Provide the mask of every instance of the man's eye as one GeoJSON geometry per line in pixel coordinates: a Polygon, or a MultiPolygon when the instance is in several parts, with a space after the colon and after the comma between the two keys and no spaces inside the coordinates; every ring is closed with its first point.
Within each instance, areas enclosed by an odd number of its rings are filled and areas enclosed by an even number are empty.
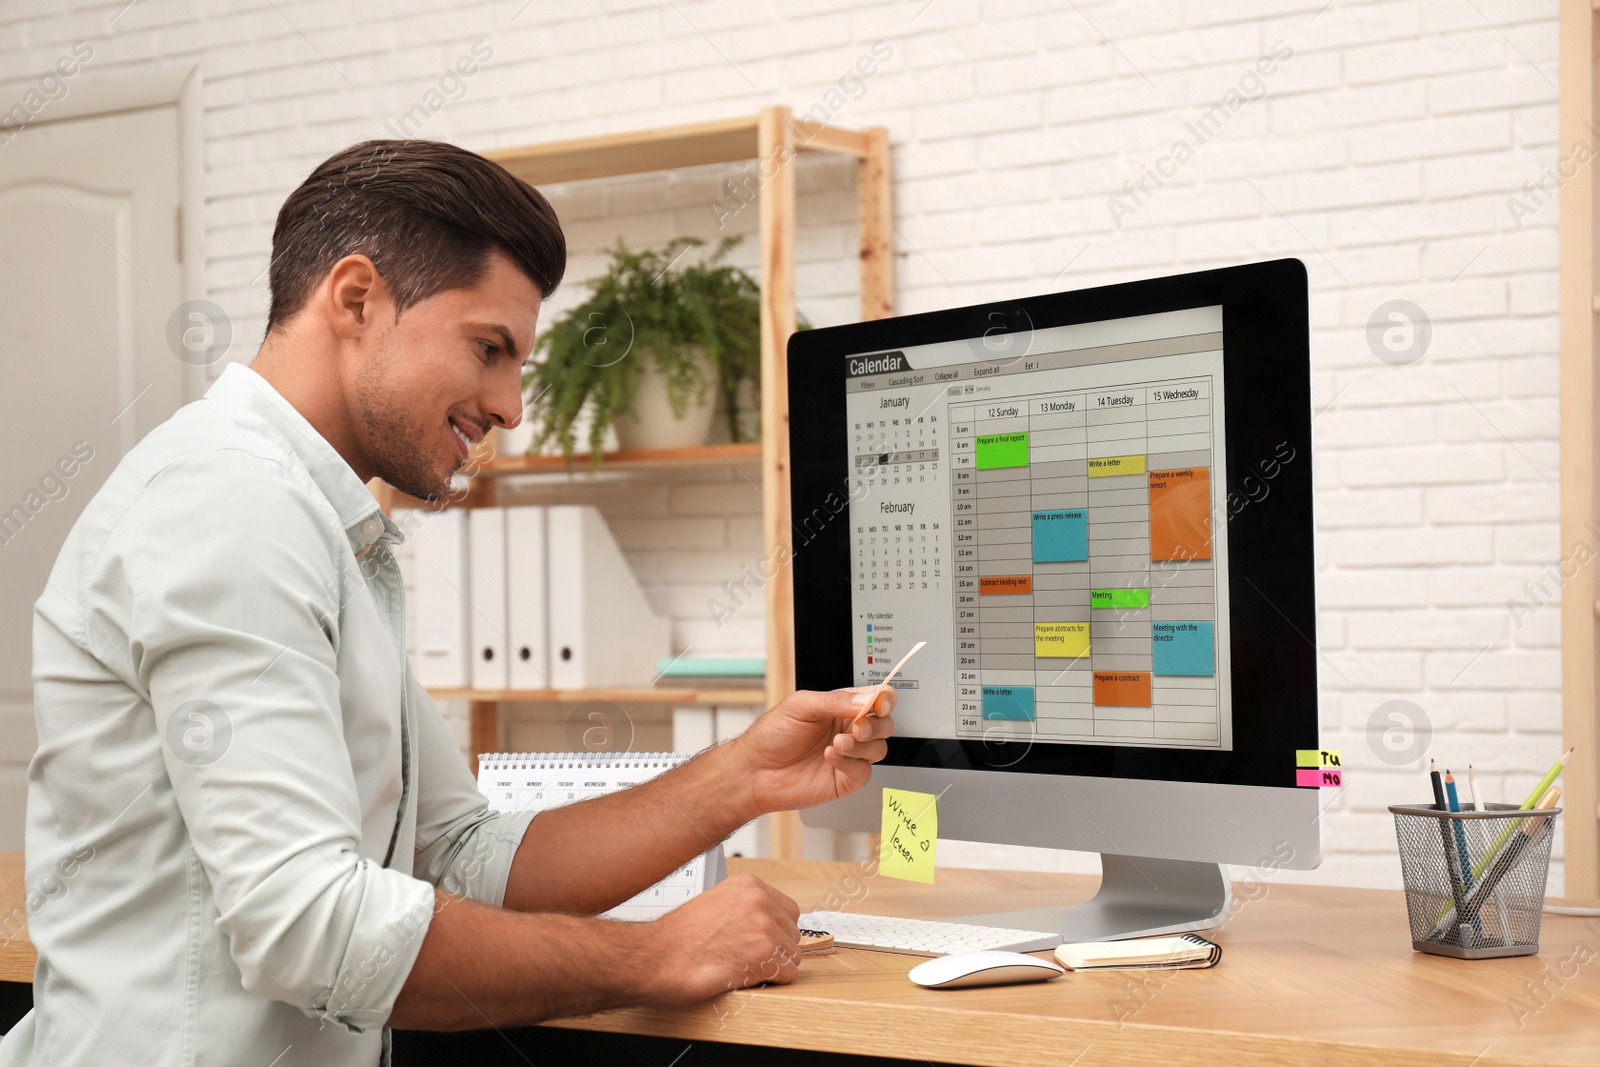
{"type": "Polygon", "coordinates": [[[485,355],[492,358],[499,350],[499,346],[493,343],[487,342],[480,342],[480,346],[483,350],[485,355]]]}

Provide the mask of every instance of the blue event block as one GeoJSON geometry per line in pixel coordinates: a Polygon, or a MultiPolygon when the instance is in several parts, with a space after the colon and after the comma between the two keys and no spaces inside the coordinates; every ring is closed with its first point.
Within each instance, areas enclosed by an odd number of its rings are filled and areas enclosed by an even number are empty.
{"type": "Polygon", "coordinates": [[[1035,719],[1034,688],[1029,686],[985,685],[981,687],[982,718],[989,719],[1020,720],[1031,721],[1035,719]]]}
{"type": "Polygon", "coordinates": [[[1087,560],[1087,522],[1085,509],[1065,509],[1036,511],[1032,513],[1033,562],[1071,562],[1087,560]]]}
{"type": "Polygon", "coordinates": [[[1159,676],[1213,676],[1215,672],[1214,639],[1214,624],[1210,621],[1191,621],[1187,622],[1157,621],[1152,623],[1152,674],[1159,676]]]}

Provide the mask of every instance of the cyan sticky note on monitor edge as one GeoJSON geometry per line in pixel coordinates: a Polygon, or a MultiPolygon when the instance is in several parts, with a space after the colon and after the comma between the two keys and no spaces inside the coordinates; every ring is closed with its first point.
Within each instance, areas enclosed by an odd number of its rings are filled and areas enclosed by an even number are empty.
{"type": "Polygon", "coordinates": [[[1214,623],[1210,621],[1157,621],[1152,623],[1152,674],[1159,676],[1211,676],[1215,674],[1214,637],[1214,623]]]}
{"type": "Polygon", "coordinates": [[[981,712],[984,719],[1022,720],[1031,721],[1035,719],[1034,689],[1029,686],[983,685],[981,692],[981,712]]]}

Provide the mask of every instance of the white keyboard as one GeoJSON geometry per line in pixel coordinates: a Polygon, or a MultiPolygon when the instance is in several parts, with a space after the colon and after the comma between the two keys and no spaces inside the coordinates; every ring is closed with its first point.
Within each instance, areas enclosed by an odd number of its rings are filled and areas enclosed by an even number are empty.
{"type": "Polygon", "coordinates": [[[1027,952],[1052,949],[1061,943],[1061,936],[1055,932],[1018,930],[958,923],[827,911],[803,913],[798,922],[801,928],[831,933],[838,947],[867,949],[923,956],[937,956],[976,951],[1004,951],[1027,952]]]}

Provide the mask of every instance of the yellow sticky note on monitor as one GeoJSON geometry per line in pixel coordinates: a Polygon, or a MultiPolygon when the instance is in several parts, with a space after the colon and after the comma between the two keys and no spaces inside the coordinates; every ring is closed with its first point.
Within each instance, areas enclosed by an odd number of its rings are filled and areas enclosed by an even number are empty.
{"type": "Polygon", "coordinates": [[[887,788],[883,790],[879,873],[886,876],[933,885],[937,836],[937,797],[932,794],[887,788]]]}
{"type": "Polygon", "coordinates": [[[1341,750],[1296,750],[1296,768],[1337,768],[1342,767],[1341,750]]]}

